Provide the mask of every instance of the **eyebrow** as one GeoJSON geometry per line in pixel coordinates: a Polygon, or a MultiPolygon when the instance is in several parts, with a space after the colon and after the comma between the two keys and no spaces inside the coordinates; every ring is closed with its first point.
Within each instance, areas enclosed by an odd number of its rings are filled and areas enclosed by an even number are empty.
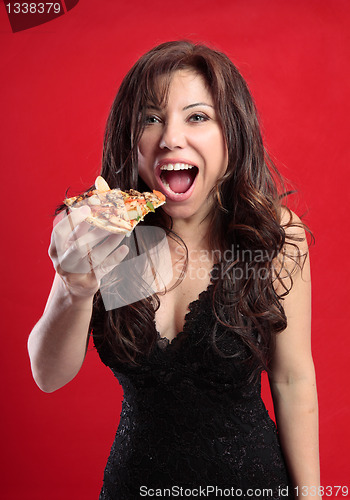
{"type": "MultiPolygon", "coordinates": [[[[210,107],[214,109],[214,107],[213,105],[202,102],[197,102],[199,103],[195,103],[185,106],[183,109],[183,111],[185,111],[192,108],[200,106],[205,106],[210,107]]],[[[160,107],[153,104],[151,104],[146,107],[149,109],[154,109],[158,111],[162,110],[161,109],[160,107]]]]}
{"type": "Polygon", "coordinates": [[[191,104],[183,108],[184,111],[191,108],[199,106],[205,106],[213,108],[215,107],[211,105],[206,103],[200,102],[198,103],[191,104]]]}

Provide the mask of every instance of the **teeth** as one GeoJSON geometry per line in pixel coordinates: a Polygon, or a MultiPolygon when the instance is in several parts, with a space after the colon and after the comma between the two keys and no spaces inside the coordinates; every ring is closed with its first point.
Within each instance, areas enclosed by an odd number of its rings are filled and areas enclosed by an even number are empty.
{"type": "Polygon", "coordinates": [[[172,190],[169,185],[165,180],[164,178],[162,181],[162,182],[165,188],[169,190],[173,195],[179,195],[182,193],[177,193],[172,190]]]}
{"type": "Polygon", "coordinates": [[[179,170],[183,170],[192,169],[193,167],[193,165],[191,165],[183,163],[178,163],[174,164],[168,164],[160,166],[161,170],[175,170],[175,171],[179,170]]]}

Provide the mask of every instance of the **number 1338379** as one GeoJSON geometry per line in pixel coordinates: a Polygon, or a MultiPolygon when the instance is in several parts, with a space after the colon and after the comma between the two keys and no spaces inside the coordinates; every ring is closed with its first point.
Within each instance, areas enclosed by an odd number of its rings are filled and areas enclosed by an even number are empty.
{"type": "Polygon", "coordinates": [[[7,3],[6,6],[8,14],[46,14],[53,13],[58,14],[63,12],[61,11],[62,7],[60,3],[51,3],[47,2],[33,3],[18,2],[14,3],[7,3]]]}
{"type": "Polygon", "coordinates": [[[302,497],[310,496],[310,497],[314,496],[335,497],[347,497],[349,492],[348,486],[324,486],[314,487],[303,486],[299,487],[295,487],[294,489],[296,496],[302,497]]]}

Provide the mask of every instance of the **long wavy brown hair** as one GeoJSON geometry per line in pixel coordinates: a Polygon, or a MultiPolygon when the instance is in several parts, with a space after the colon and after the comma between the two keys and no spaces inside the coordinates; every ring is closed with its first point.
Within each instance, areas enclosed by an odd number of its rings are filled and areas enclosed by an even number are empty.
{"type": "MultiPolygon", "coordinates": [[[[216,280],[212,297],[212,304],[217,323],[239,335],[250,355],[252,377],[262,369],[268,369],[277,334],[286,328],[287,320],[281,303],[293,285],[292,271],[284,264],[288,248],[294,248],[293,257],[295,268],[303,266],[307,252],[302,255],[295,241],[301,238],[286,235],[286,228],[292,226],[292,212],[283,203],[287,197],[286,181],[271,161],[264,147],[255,105],[245,81],[236,67],[226,55],[205,45],[184,41],[164,42],[141,57],[124,78],[110,111],[105,131],[101,174],[112,188],[149,190],[138,175],[138,143],[143,131],[147,104],[164,102],[173,73],[178,70],[190,69],[202,75],[212,95],[228,149],[228,169],[213,189],[214,207],[210,213],[209,240],[211,249],[221,252],[232,250],[230,259],[222,259],[218,263],[221,270],[216,280]],[[282,285],[283,293],[277,295],[274,284],[277,279],[282,285]],[[290,214],[290,220],[282,225],[282,212],[290,214]],[[159,76],[166,82],[160,91],[159,76]],[[290,280],[282,279],[283,270],[290,280]]],[[[135,303],[106,312],[99,292],[95,298],[91,326],[96,336],[102,337],[119,361],[134,364],[138,364],[138,356],[148,354],[156,341],[154,322],[155,311],[159,305],[159,297],[153,296],[135,303]]],[[[150,223],[164,228],[168,234],[184,245],[172,231],[172,220],[159,208],[150,223]]],[[[218,349],[214,330],[212,338],[214,348],[218,349]]],[[[311,232],[304,223],[298,223],[312,236],[311,232]]]]}

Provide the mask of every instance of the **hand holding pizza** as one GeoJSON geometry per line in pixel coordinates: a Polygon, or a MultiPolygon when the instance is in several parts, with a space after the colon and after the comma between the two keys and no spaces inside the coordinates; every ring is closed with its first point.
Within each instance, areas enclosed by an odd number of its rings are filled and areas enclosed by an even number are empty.
{"type": "Polygon", "coordinates": [[[72,210],[63,216],[53,229],[49,251],[50,257],[57,272],[61,277],[70,293],[74,295],[83,296],[94,295],[100,286],[100,280],[125,258],[129,250],[126,245],[119,246],[126,234],[114,234],[93,226],[85,221],[91,214],[91,210],[87,205],[72,210]]]}
{"type": "Polygon", "coordinates": [[[61,276],[69,290],[75,294],[82,295],[94,294],[98,290],[100,280],[125,258],[129,250],[126,245],[119,246],[126,234],[130,234],[139,222],[143,220],[146,215],[165,203],[165,196],[157,191],[141,193],[135,190],[123,191],[116,189],[111,190],[107,182],[99,175],[95,183],[95,189],[87,192],[82,195],[67,199],[63,202],[69,207],[69,212],[58,222],[53,231],[49,253],[57,273],[61,276]]]}

